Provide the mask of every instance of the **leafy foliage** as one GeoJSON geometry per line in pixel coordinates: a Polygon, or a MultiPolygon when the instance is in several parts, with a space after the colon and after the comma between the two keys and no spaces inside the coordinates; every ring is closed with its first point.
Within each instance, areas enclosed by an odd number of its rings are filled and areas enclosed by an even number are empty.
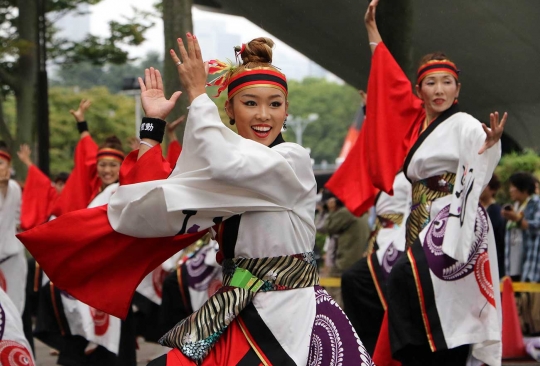
{"type": "MultiPolygon", "coordinates": [[[[361,100],[357,92],[352,86],[342,85],[319,78],[307,78],[301,81],[289,81],[289,114],[298,117],[306,117],[312,113],[318,113],[319,119],[308,125],[303,135],[303,146],[311,148],[311,157],[318,163],[325,159],[330,165],[334,163],[339,154],[349,127],[353,120],[354,116],[360,105],[361,100]]],[[[287,141],[295,141],[295,134],[290,128],[284,136],[287,141]]]]}
{"type": "MultiPolygon", "coordinates": [[[[124,144],[124,151],[128,153],[129,147],[126,140],[130,137],[135,135],[135,126],[134,113],[135,103],[133,97],[117,94],[112,94],[104,87],[95,87],[91,89],[78,92],[72,88],[60,87],[53,87],[49,89],[50,115],[50,145],[51,171],[53,175],[63,171],[70,171],[73,166],[73,153],[80,136],[77,130],[75,121],[69,112],[70,109],[76,109],[81,99],[88,99],[92,100],[92,105],[85,115],[91,135],[98,145],[102,143],[107,136],[116,135],[124,144]]],[[[5,117],[10,129],[15,130],[15,104],[14,97],[9,97],[5,104],[5,117]]],[[[35,154],[32,159],[36,159],[35,154]]]]}
{"type": "Polygon", "coordinates": [[[504,155],[495,171],[502,185],[497,195],[497,201],[502,202],[509,202],[510,200],[508,193],[509,184],[508,181],[509,177],[514,173],[519,171],[532,173],[534,175],[538,178],[540,178],[540,157],[532,150],[526,150],[522,153],[514,152],[504,155]]]}

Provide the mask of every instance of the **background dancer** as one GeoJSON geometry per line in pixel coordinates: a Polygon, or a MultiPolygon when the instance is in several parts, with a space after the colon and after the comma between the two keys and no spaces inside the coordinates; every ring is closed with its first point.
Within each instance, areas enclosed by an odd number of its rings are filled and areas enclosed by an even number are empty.
{"type": "Polygon", "coordinates": [[[405,145],[407,154],[403,171],[412,184],[413,207],[406,226],[407,255],[400,258],[393,268],[387,281],[389,330],[392,354],[405,365],[465,365],[470,357],[490,365],[500,365],[501,359],[500,326],[499,322],[500,302],[495,243],[487,214],[479,204],[479,195],[489,180],[500,157],[500,140],[506,120],[506,113],[500,122],[498,113],[490,114],[491,130],[471,116],[460,112],[457,100],[461,86],[458,81],[458,68],[442,53],[427,55],[421,60],[415,87],[419,98],[413,96],[409,82],[382,42],[375,20],[375,12],[378,1],[373,0],[364,17],[373,55],[368,90],[370,104],[366,119],[367,135],[376,138],[386,131],[385,140],[376,148],[382,151],[394,151],[393,162],[376,162],[372,170],[391,172],[391,168],[398,170],[403,156],[394,147],[405,145]]]}
{"type": "Polygon", "coordinates": [[[345,312],[351,321],[369,353],[373,355],[379,334],[383,317],[387,307],[386,300],[386,281],[393,266],[405,250],[405,221],[410,211],[411,185],[401,171],[396,177],[393,188],[394,193],[393,197],[382,191],[377,197],[375,207],[376,215],[376,223],[368,242],[369,251],[367,257],[363,258],[342,274],[342,292],[345,312]]]}
{"type": "Polygon", "coordinates": [[[10,179],[11,175],[11,164],[12,156],[5,143],[0,140],[0,254],[0,286],[6,292],[13,302],[19,314],[22,314],[25,306],[25,289],[27,270],[27,261],[25,255],[23,246],[16,236],[20,220],[21,198],[21,189],[18,183],[14,180],[10,179]]]}

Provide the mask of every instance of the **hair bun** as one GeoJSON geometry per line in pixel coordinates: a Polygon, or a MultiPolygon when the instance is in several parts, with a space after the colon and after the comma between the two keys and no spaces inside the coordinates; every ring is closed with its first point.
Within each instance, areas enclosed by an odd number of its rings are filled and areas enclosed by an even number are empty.
{"type": "Polygon", "coordinates": [[[104,141],[104,142],[100,148],[112,148],[121,151],[123,150],[121,140],[115,135],[114,135],[107,137],[104,141]]]}
{"type": "Polygon", "coordinates": [[[251,63],[263,63],[272,64],[272,49],[275,43],[269,38],[264,37],[261,37],[254,39],[245,45],[245,47],[235,47],[235,51],[240,53],[243,63],[243,65],[247,65],[251,63]]]}

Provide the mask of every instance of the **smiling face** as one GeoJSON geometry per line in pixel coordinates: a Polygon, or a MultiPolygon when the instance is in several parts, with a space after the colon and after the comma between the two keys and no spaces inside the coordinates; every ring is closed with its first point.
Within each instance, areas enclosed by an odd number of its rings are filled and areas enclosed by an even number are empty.
{"type": "Polygon", "coordinates": [[[243,137],[260,143],[268,147],[278,136],[282,128],[287,113],[288,103],[283,92],[278,89],[269,87],[254,87],[243,90],[236,94],[232,100],[226,102],[225,107],[227,113],[230,118],[235,120],[239,135],[243,137]]]}
{"type": "Polygon", "coordinates": [[[98,177],[102,180],[103,188],[118,181],[119,179],[119,175],[121,163],[119,161],[110,159],[100,159],[97,163],[97,169],[98,177]]]}
{"type": "Polygon", "coordinates": [[[458,98],[461,85],[456,80],[451,74],[444,72],[431,73],[423,79],[420,84],[416,86],[416,90],[419,97],[423,100],[427,116],[432,120],[439,116],[443,112],[452,106],[456,98],[458,98]]]}

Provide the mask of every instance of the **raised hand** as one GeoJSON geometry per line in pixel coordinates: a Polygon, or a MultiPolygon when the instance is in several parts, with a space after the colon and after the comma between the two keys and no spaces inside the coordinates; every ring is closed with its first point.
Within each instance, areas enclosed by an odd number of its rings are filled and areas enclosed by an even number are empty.
{"type": "Polygon", "coordinates": [[[481,154],[496,144],[500,139],[504,131],[504,129],[507,119],[508,114],[505,112],[502,119],[499,123],[499,112],[495,112],[490,114],[490,129],[482,122],[482,127],[486,134],[486,139],[484,144],[479,151],[478,154],[481,154]]]}
{"type": "Polygon", "coordinates": [[[86,99],[82,99],[77,110],[70,110],[70,112],[75,118],[77,122],[81,122],[85,121],[85,116],[84,114],[87,109],[91,106],[91,101],[86,99]]]}
{"type": "Polygon", "coordinates": [[[364,17],[364,21],[367,27],[368,26],[376,26],[375,15],[376,17],[376,8],[378,4],[379,0],[372,0],[369,5],[365,15],[364,17]]]}
{"type": "Polygon", "coordinates": [[[376,22],[376,10],[379,0],[372,0],[369,5],[364,17],[365,26],[368,34],[368,38],[371,50],[374,52],[376,45],[382,41],[376,22]]]}
{"type": "Polygon", "coordinates": [[[180,38],[177,39],[180,56],[179,58],[175,51],[171,49],[170,52],[172,58],[176,65],[182,83],[189,97],[190,103],[198,96],[205,93],[207,89],[205,89],[208,71],[208,64],[203,61],[199,43],[195,36],[194,36],[187,32],[187,43],[188,49],[186,50],[183,40],[180,38]]]}
{"type": "Polygon", "coordinates": [[[28,167],[30,167],[33,163],[31,159],[31,150],[27,144],[22,144],[17,152],[17,154],[20,160],[28,167]]]}
{"type": "Polygon", "coordinates": [[[172,110],[181,94],[180,91],[175,92],[170,99],[166,99],[163,89],[163,84],[161,75],[158,70],[152,67],[149,69],[145,69],[145,80],[139,77],[138,79],[141,90],[141,100],[143,109],[147,117],[156,118],[164,120],[172,110]]]}
{"type": "Polygon", "coordinates": [[[178,139],[176,135],[175,132],[176,127],[185,120],[186,116],[182,115],[171,123],[167,123],[166,130],[167,135],[170,142],[179,140],[178,139]]]}
{"type": "Polygon", "coordinates": [[[358,90],[359,95],[362,97],[362,102],[364,106],[367,105],[367,93],[363,90],[358,90]]]}
{"type": "Polygon", "coordinates": [[[181,116],[172,122],[167,124],[167,125],[166,129],[168,134],[173,133],[177,126],[183,122],[185,120],[186,116],[187,115],[183,115],[181,116]]]}

